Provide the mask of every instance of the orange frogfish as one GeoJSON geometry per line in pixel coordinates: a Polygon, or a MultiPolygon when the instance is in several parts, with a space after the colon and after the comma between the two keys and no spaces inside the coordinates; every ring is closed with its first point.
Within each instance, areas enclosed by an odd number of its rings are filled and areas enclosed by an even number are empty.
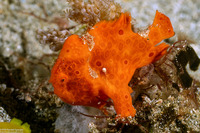
{"type": "Polygon", "coordinates": [[[169,18],[160,12],[156,11],[154,22],[148,29],[148,36],[143,37],[138,34],[133,32],[131,28],[131,16],[127,13],[122,13],[118,19],[111,21],[102,21],[93,26],[84,36],[80,37],[77,35],[72,35],[67,38],[51,72],[51,76],[50,81],[54,87],[54,93],[60,97],[65,102],[72,105],[79,105],[95,107],[102,110],[109,98],[112,99],[116,113],[122,117],[135,116],[136,112],[133,106],[131,96],[132,90],[128,85],[136,69],[149,64],[161,58],[167,51],[169,46],[161,40],[174,36],[174,32],[169,18]]]}

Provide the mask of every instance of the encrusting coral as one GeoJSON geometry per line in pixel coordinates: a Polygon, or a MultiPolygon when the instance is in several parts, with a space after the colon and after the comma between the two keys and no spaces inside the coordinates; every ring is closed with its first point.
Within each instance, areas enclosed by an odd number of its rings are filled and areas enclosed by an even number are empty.
{"type": "Polygon", "coordinates": [[[113,100],[116,113],[123,117],[132,116],[134,117],[136,112],[132,104],[132,99],[130,93],[132,93],[132,89],[128,85],[129,82],[136,69],[151,63],[161,58],[165,54],[167,49],[170,46],[165,43],[162,43],[157,46],[155,45],[164,39],[172,37],[174,33],[171,23],[168,17],[157,11],[155,17],[153,24],[149,28],[149,33],[147,39],[133,32],[131,28],[131,16],[127,13],[122,13],[118,20],[110,21],[102,21],[98,23],[81,38],[77,35],[70,36],[65,42],[58,58],[52,70],[50,81],[54,87],[54,93],[58,95],[64,102],[74,105],[79,105],[90,106],[102,109],[110,97],[113,100]]]}

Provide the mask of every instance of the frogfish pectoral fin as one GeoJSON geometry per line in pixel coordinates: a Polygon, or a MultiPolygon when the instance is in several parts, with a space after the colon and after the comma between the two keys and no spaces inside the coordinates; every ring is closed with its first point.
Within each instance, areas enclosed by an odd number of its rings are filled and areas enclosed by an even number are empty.
{"type": "Polygon", "coordinates": [[[114,106],[115,109],[117,114],[121,116],[119,117],[126,117],[130,116],[134,117],[136,113],[136,111],[134,107],[133,106],[132,102],[132,98],[130,94],[131,90],[124,86],[126,88],[122,89],[116,88],[116,87],[109,83],[108,84],[109,89],[104,90],[108,97],[109,97],[113,100],[114,106]]]}

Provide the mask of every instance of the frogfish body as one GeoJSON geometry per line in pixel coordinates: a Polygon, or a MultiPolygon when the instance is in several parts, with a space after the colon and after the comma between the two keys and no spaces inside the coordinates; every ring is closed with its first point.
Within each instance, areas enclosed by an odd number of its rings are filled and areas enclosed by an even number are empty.
{"type": "Polygon", "coordinates": [[[149,64],[161,58],[166,53],[169,46],[165,43],[158,44],[164,39],[172,37],[175,34],[169,18],[163,14],[157,11],[155,17],[153,24],[148,28],[149,32],[147,37],[143,37],[138,34],[133,32],[131,28],[131,16],[127,13],[122,13],[119,19],[112,21],[102,21],[93,26],[93,28],[89,30],[85,36],[80,37],[77,35],[71,35],[65,42],[57,60],[51,72],[51,76],[50,81],[54,87],[54,93],[60,97],[65,102],[72,105],[78,105],[89,106],[101,109],[105,106],[107,100],[111,98],[113,102],[116,113],[122,115],[120,117],[135,116],[136,112],[132,104],[132,99],[130,93],[132,93],[132,89],[128,85],[136,69],[149,64]]]}

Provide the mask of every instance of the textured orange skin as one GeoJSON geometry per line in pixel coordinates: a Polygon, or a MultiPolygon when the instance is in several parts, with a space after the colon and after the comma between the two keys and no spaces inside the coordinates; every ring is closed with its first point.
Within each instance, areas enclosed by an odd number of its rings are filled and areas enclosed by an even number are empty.
{"type": "Polygon", "coordinates": [[[159,46],[154,46],[164,39],[174,36],[173,28],[168,17],[157,11],[153,24],[149,28],[150,32],[149,33],[148,38],[144,38],[131,30],[131,18],[128,13],[122,13],[119,19],[112,21],[102,21],[98,23],[90,30],[88,32],[94,39],[95,44],[93,49],[89,52],[88,45],[83,43],[83,40],[77,35],[70,36],[65,42],[58,58],[51,72],[50,82],[54,85],[54,93],[60,97],[65,102],[69,104],[95,107],[101,109],[106,104],[106,100],[110,98],[113,100],[116,113],[122,115],[120,117],[135,116],[136,112],[132,104],[132,99],[130,93],[132,93],[132,89],[128,85],[128,84],[136,69],[149,64],[161,58],[166,53],[166,49],[170,46],[162,42],[159,46]],[[95,71],[98,76],[97,78],[92,77],[89,70],[90,68],[95,71]],[[106,72],[101,69],[106,68],[106,72]]]}

